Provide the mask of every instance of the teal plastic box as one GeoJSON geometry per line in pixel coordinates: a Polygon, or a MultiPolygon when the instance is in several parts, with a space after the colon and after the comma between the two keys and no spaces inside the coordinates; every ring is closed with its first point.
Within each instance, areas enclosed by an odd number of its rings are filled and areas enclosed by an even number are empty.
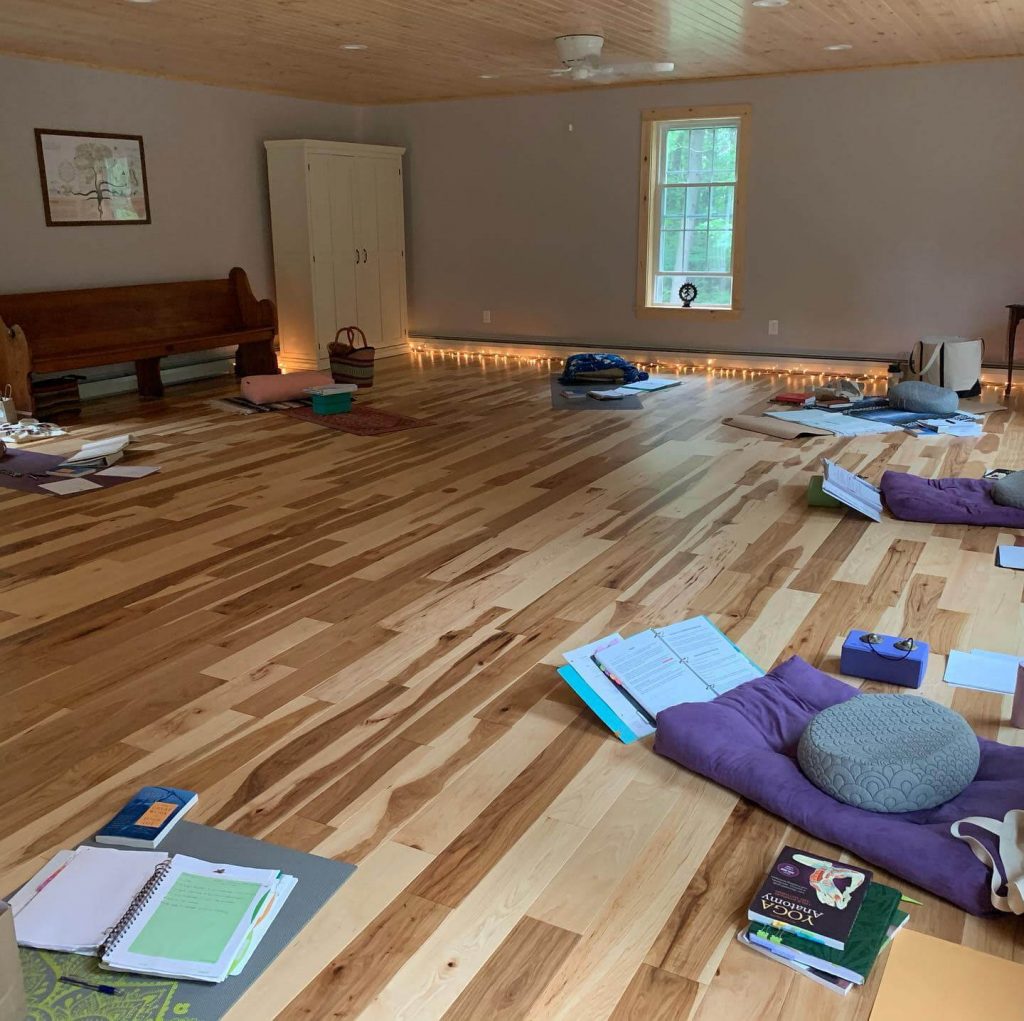
{"type": "Polygon", "coordinates": [[[317,414],[324,415],[349,412],[352,406],[352,393],[311,394],[313,411],[317,414]]]}

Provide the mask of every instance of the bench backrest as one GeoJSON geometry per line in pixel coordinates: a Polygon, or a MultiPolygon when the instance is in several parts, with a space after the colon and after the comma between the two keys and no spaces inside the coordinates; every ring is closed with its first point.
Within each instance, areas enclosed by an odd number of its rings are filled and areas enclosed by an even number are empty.
{"type": "Polygon", "coordinates": [[[72,351],[78,355],[157,344],[167,341],[228,333],[246,328],[235,279],[216,279],[63,291],[0,295],[0,316],[8,325],[21,325],[37,362],[72,351]]]}

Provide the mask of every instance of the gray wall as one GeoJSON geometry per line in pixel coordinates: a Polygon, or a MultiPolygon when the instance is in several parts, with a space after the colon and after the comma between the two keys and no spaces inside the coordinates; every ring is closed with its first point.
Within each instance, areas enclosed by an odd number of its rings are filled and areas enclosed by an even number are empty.
{"type": "Polygon", "coordinates": [[[245,267],[257,297],[274,296],[264,138],[308,136],[351,141],[360,134],[361,109],[0,56],[0,230],[0,293],[226,276],[232,265],[245,267]],[[153,224],[145,226],[47,227],[44,220],[33,128],[40,127],[143,135],[153,224]]]}
{"type": "Polygon", "coordinates": [[[0,225],[0,292],[218,276],[236,263],[247,268],[258,296],[273,295],[263,139],[306,136],[406,144],[411,326],[415,332],[474,337],[562,338],[611,346],[889,354],[902,351],[924,332],[985,335],[1000,354],[1005,303],[1024,300],[1024,202],[1020,182],[1024,156],[1024,60],[648,87],[597,89],[564,95],[444,102],[360,109],[0,56],[0,225]],[[700,324],[639,320],[633,316],[640,111],[646,107],[737,102],[753,104],[744,314],[738,321],[700,324]],[[35,126],[143,134],[153,217],[152,226],[49,228],[44,225],[33,136],[35,126]],[[766,337],[769,318],[782,322],[779,338],[766,337]],[[494,312],[491,326],[482,324],[482,309],[494,312]]]}
{"type": "Polygon", "coordinates": [[[365,140],[409,145],[407,177],[412,330],[446,335],[571,338],[611,346],[618,342],[668,348],[889,354],[904,351],[923,333],[986,335],[990,357],[1001,356],[1006,303],[1024,301],[1024,115],[1024,59],[927,67],[586,91],[567,95],[428,103],[374,109],[365,140]],[[638,320],[633,316],[637,221],[640,111],[645,108],[738,102],[753,104],[744,313],[738,321],[711,324],[638,320]],[[780,336],[767,338],[767,319],[781,320],[780,336]],[[482,309],[493,310],[492,326],[482,325],[482,309]]]}

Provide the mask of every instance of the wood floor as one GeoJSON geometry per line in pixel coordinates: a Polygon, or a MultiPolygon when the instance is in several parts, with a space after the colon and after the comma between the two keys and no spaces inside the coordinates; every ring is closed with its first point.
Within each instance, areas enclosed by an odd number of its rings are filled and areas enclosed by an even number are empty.
{"type": "MultiPolygon", "coordinates": [[[[144,781],[199,789],[197,820],[359,864],[355,875],[233,1010],[231,1019],[646,1019],[867,1019],[881,973],[845,1000],[734,943],[745,904],[782,842],[826,846],[651,753],[649,741],[626,748],[604,731],[554,674],[562,651],[617,629],[626,633],[705,612],[764,668],[794,652],[835,673],[841,636],[853,625],[929,640],[934,651],[923,693],[964,713],[980,734],[1020,743],[1020,732],[1006,728],[1007,700],[942,684],[943,656],[952,646],[1024,654],[1023,574],[992,567],[998,530],[868,520],[805,506],[805,484],[824,453],[874,478],[887,466],[933,476],[1024,466],[1022,407],[990,417],[981,439],[918,440],[903,433],[852,440],[776,441],[722,427],[721,417],[751,408],[786,383],[688,376],[681,387],[646,398],[644,411],[551,412],[546,368],[457,365],[452,359],[405,356],[381,364],[374,402],[437,424],[378,438],[351,437],[276,414],[240,418],[207,406],[215,387],[174,388],[159,403],[121,397],[93,405],[75,439],[132,428],[138,439],[135,463],[162,465],[161,474],[94,495],[47,499],[0,490],[0,805],[0,876],[11,889],[56,850],[88,835],[144,781]]],[[[924,906],[912,908],[912,928],[1009,958],[1024,959],[1023,931],[1014,920],[980,920],[904,885],[924,906]]]]}

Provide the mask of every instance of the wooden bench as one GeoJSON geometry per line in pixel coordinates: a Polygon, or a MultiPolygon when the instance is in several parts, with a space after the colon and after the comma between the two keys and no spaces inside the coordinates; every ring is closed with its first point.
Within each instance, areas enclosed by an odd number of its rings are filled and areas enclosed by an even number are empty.
{"type": "Polygon", "coordinates": [[[255,300],[244,269],[235,267],[226,279],[163,283],[63,291],[0,295],[0,386],[11,384],[16,407],[23,412],[35,409],[29,375],[134,361],[140,395],[151,397],[163,396],[159,362],[163,356],[237,345],[236,372],[238,376],[278,372],[274,343],[277,312],[271,300],[255,300]]]}

